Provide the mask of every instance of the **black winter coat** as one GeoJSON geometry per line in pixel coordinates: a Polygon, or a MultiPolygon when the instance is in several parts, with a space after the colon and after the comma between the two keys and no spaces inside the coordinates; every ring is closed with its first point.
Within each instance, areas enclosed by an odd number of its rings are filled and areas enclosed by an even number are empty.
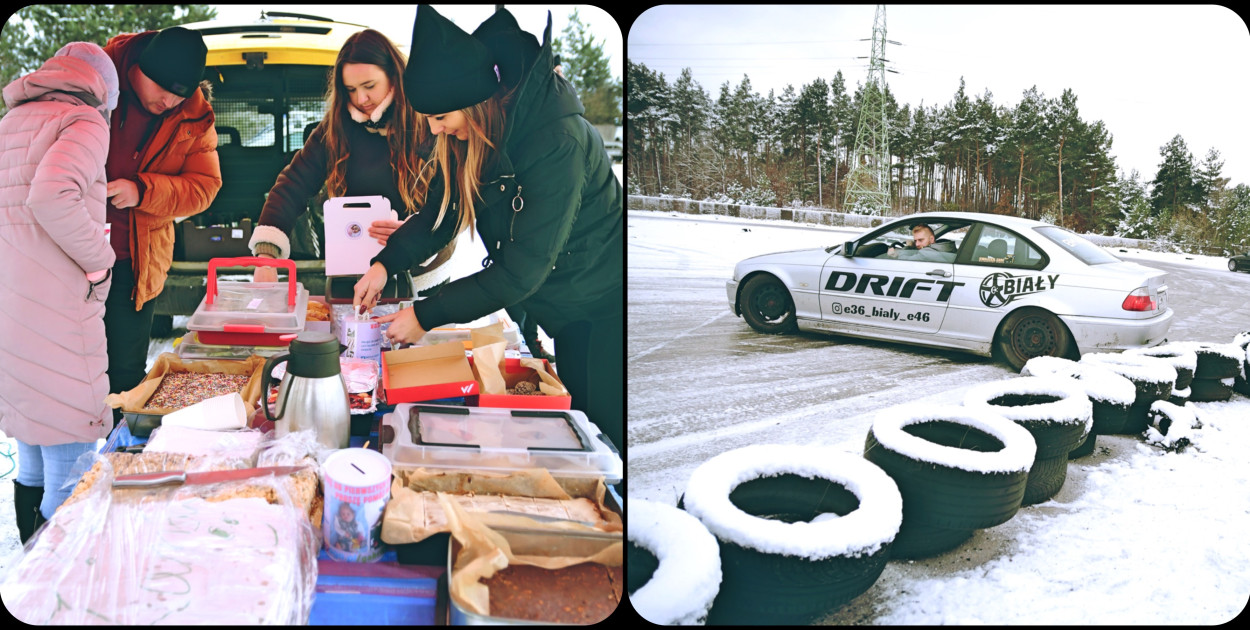
{"type": "MultiPolygon", "coordinates": [[[[623,194],[598,131],[582,116],[585,110],[572,86],[553,71],[550,17],[540,51],[522,77],[507,115],[502,150],[491,173],[483,175],[475,226],[488,254],[483,270],[444,286],[439,294],[415,303],[416,318],[426,331],[449,323],[469,322],[508,306],[519,305],[553,338],[569,323],[624,314],[624,265],[623,194]]],[[[393,273],[432,254],[417,230],[404,227],[393,234],[386,247],[375,259],[393,273]]],[[[429,194],[425,211],[436,215],[442,195],[429,194]]],[[[444,221],[452,220],[450,209],[444,221]]]]}

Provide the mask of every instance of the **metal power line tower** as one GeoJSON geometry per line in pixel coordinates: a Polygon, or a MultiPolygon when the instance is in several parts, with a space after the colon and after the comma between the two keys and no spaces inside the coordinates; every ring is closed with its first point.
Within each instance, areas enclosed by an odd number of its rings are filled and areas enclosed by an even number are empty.
{"type": "Polygon", "coordinates": [[[885,73],[886,15],[884,5],[877,5],[873,29],[872,48],[868,77],[862,93],[861,107],[851,170],[847,177],[847,187],[844,211],[877,215],[890,207],[890,164],[888,119],[885,108],[885,73]]]}

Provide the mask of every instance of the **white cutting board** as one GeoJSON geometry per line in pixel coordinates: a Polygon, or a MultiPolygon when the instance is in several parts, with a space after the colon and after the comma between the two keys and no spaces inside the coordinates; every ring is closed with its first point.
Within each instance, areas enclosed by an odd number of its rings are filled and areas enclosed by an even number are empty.
{"type": "Polygon", "coordinates": [[[370,266],[370,262],[384,247],[368,234],[369,225],[375,220],[398,219],[397,213],[391,209],[389,200],[383,196],[360,196],[356,197],[339,197],[328,199],[323,206],[326,241],[325,276],[358,275],[365,274],[370,266]]]}

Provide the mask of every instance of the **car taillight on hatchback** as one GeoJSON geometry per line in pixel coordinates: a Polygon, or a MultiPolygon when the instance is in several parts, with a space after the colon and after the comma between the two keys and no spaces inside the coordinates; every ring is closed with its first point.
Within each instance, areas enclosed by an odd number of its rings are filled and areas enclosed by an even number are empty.
{"type": "Polygon", "coordinates": [[[1157,309],[1157,302],[1146,287],[1139,287],[1131,292],[1124,300],[1122,304],[1123,309],[1129,311],[1153,311],[1157,309]]]}

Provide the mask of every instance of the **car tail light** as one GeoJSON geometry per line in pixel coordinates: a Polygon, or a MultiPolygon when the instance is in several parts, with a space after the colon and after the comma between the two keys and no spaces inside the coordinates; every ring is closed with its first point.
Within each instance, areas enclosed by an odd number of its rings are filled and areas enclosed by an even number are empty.
{"type": "Polygon", "coordinates": [[[1146,287],[1139,287],[1131,292],[1124,300],[1122,304],[1123,309],[1129,311],[1152,311],[1157,309],[1157,304],[1154,298],[1150,294],[1146,287]]]}

